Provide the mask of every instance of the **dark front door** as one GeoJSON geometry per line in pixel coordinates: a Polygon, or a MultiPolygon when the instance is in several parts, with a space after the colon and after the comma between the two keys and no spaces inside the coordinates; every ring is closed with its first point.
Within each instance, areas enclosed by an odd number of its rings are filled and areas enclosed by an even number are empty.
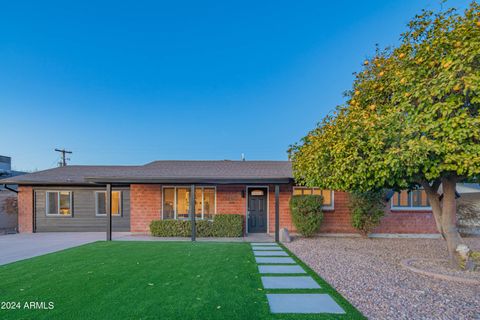
{"type": "Polygon", "coordinates": [[[260,233],[267,232],[267,188],[248,188],[248,233],[260,233]]]}

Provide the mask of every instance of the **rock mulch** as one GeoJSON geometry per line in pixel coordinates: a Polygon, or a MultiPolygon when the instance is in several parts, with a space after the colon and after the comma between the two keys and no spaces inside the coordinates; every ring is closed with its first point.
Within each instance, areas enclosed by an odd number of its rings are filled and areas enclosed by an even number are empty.
{"type": "MultiPolygon", "coordinates": [[[[290,250],[306,263],[346,298],[366,316],[370,319],[480,319],[480,286],[436,279],[411,272],[402,267],[400,262],[407,258],[447,259],[446,245],[442,239],[371,239],[349,238],[319,238],[311,239],[298,239],[286,245],[290,250]]],[[[480,238],[470,238],[465,241],[476,250],[480,250],[480,238]]]]}

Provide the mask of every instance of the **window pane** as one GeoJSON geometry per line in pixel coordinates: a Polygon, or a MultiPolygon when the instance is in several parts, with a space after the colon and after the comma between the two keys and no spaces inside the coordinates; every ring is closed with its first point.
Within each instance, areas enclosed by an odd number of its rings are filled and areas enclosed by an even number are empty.
{"type": "Polygon", "coordinates": [[[174,219],[174,188],[164,188],[163,201],[163,219],[174,219]]]}
{"type": "Polygon", "coordinates": [[[112,211],[112,215],[120,215],[120,211],[121,203],[120,204],[121,199],[120,195],[120,191],[112,191],[112,211]]]}
{"type": "Polygon", "coordinates": [[[430,205],[427,195],[425,191],[426,190],[421,190],[421,200],[422,198],[421,202],[422,206],[424,206],[429,207],[430,205]]]}
{"type": "Polygon", "coordinates": [[[294,188],[293,191],[293,195],[302,195],[302,189],[300,188],[294,188]]]}
{"type": "Polygon", "coordinates": [[[400,192],[399,206],[409,207],[409,192],[406,190],[404,190],[400,192]]]}
{"type": "Polygon", "coordinates": [[[411,191],[412,199],[412,205],[413,207],[417,207],[421,205],[421,200],[419,190],[413,190],[411,191]]]}
{"type": "Polygon", "coordinates": [[[96,192],[97,202],[97,214],[101,215],[102,214],[106,214],[106,192],[96,192]]]}
{"type": "Polygon", "coordinates": [[[202,188],[196,188],[195,191],[195,214],[196,218],[201,218],[202,216],[202,188]]]}
{"type": "Polygon", "coordinates": [[[189,202],[190,192],[189,188],[177,188],[176,202],[177,218],[188,218],[189,202]]]}
{"type": "Polygon", "coordinates": [[[312,192],[314,196],[315,195],[322,195],[322,190],[315,188],[314,188],[312,192]]]}
{"type": "Polygon", "coordinates": [[[303,189],[303,195],[311,195],[312,193],[312,189],[303,189]]]}
{"type": "Polygon", "coordinates": [[[215,212],[215,189],[213,188],[204,188],[204,218],[207,219],[212,219],[215,212]]]}
{"type": "Polygon", "coordinates": [[[59,213],[62,215],[70,215],[71,213],[70,192],[62,192],[64,191],[60,192],[60,208],[59,213]]]}
{"type": "Polygon", "coordinates": [[[58,214],[58,193],[56,192],[47,192],[47,214],[58,214]]]}
{"type": "Polygon", "coordinates": [[[323,206],[332,206],[332,196],[331,198],[332,193],[331,190],[322,190],[323,202],[323,206]]]}

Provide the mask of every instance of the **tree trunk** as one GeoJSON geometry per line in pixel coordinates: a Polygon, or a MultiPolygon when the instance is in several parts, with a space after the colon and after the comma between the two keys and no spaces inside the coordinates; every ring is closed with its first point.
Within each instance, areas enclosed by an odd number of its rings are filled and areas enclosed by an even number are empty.
{"type": "Polygon", "coordinates": [[[463,241],[457,229],[456,224],[456,197],[455,193],[456,187],[456,183],[455,179],[449,178],[442,179],[443,195],[442,215],[441,218],[442,234],[446,241],[448,250],[450,256],[457,265],[462,262],[461,257],[458,255],[457,248],[460,244],[463,244],[463,241]]]}
{"type": "Polygon", "coordinates": [[[443,191],[443,200],[439,201],[438,186],[423,185],[430,202],[438,231],[441,233],[446,242],[448,251],[453,264],[457,267],[462,267],[470,270],[474,268],[474,265],[468,255],[468,251],[470,250],[463,241],[458,231],[456,224],[456,187],[457,177],[445,177],[441,179],[443,191]]]}

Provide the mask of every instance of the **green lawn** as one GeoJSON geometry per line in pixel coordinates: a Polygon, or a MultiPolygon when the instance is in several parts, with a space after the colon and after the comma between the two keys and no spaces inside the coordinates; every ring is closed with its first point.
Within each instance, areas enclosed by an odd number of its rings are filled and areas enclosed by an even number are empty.
{"type": "Polygon", "coordinates": [[[321,284],[322,289],[317,291],[329,293],[346,311],[347,315],[271,315],[250,245],[246,243],[134,242],[99,242],[6,265],[0,267],[0,302],[20,302],[22,308],[18,310],[0,310],[0,319],[208,319],[342,319],[363,318],[361,314],[319,277],[303,265],[321,284]],[[24,308],[24,303],[31,302],[54,302],[54,310],[30,310],[24,308]]]}

